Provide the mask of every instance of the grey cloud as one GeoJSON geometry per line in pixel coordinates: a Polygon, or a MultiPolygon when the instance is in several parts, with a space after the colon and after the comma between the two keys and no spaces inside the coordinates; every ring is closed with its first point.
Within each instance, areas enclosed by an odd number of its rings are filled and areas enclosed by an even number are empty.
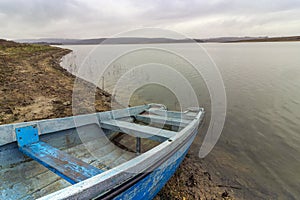
{"type": "MultiPolygon", "coordinates": [[[[118,1],[76,0],[0,0],[0,36],[9,38],[40,37],[79,37],[83,38],[108,36],[129,29],[145,26],[152,26],[166,28],[170,28],[193,37],[205,37],[215,34],[222,36],[222,32],[228,32],[244,34],[249,28],[249,33],[258,35],[262,34],[256,28],[261,25],[277,24],[283,29],[286,24],[284,22],[294,21],[295,26],[300,18],[300,0],[262,0],[258,1],[234,0],[169,0],[165,1],[157,0],[142,0],[138,1],[122,0],[118,1]],[[205,34],[200,34],[199,30],[204,28],[208,29],[205,34]],[[214,31],[210,33],[209,28],[214,31]],[[232,28],[231,32],[228,28],[232,28]]],[[[280,31],[276,30],[272,33],[271,25],[269,29],[269,34],[280,34],[280,31]]],[[[299,28],[293,27],[290,34],[294,34],[299,28]]]]}
{"type": "Polygon", "coordinates": [[[223,14],[235,15],[248,14],[256,14],[274,12],[282,11],[300,8],[300,0],[288,0],[284,1],[280,0],[269,0],[253,1],[233,0],[211,1],[188,0],[182,1],[178,0],[170,1],[165,1],[155,0],[150,2],[145,0],[144,0],[142,1],[136,1],[135,5],[141,9],[145,9],[145,14],[148,18],[169,19],[185,18],[201,16],[205,16],[223,14]]]}
{"type": "MultiPolygon", "coordinates": [[[[79,19],[84,17],[82,11],[88,11],[88,8],[83,4],[80,5],[78,2],[71,0],[67,0],[63,1],[57,0],[45,1],[47,0],[26,0],[22,1],[14,0],[5,0],[0,2],[0,13],[6,15],[9,19],[14,20],[12,19],[19,20],[20,22],[36,24],[45,23],[54,20],[58,20],[66,18],[75,18],[79,19]]],[[[9,24],[9,20],[7,21],[9,24]]]]}

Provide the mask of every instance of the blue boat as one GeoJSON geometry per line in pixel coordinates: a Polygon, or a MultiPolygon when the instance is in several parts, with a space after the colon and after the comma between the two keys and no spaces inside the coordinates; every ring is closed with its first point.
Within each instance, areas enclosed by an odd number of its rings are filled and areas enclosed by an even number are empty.
{"type": "Polygon", "coordinates": [[[45,199],[49,200],[56,199],[153,199],[174,173],[184,158],[198,131],[198,127],[204,116],[204,108],[191,108],[184,112],[168,111],[164,105],[158,104],[149,104],[130,108],[63,118],[52,119],[10,124],[0,126],[0,199],[45,199]]]}

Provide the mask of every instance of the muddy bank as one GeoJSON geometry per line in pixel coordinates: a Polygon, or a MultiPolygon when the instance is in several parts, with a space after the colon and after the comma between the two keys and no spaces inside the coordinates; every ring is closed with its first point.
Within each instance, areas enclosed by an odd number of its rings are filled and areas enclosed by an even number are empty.
{"type": "MultiPolygon", "coordinates": [[[[72,94],[75,77],[59,66],[59,62],[62,57],[70,52],[70,50],[49,46],[43,45],[20,44],[8,41],[0,40],[0,102],[0,124],[5,124],[9,123],[27,121],[50,118],[63,117],[72,115],[72,94]]],[[[96,99],[94,105],[96,111],[104,111],[110,109],[110,95],[107,93],[98,89],[95,94],[96,99]]],[[[86,82],[82,81],[82,89],[93,92],[93,86],[86,82]]],[[[81,114],[93,111],[82,110],[81,114]]]]}
{"type": "MultiPolygon", "coordinates": [[[[60,59],[71,51],[69,50],[43,45],[38,45],[20,44],[3,40],[0,41],[0,125],[2,124],[43,119],[72,116],[72,96],[75,77],[62,68],[59,64],[60,59]]],[[[218,184],[206,169],[204,165],[194,162],[194,158],[188,154],[178,170],[164,188],[159,193],[155,199],[157,200],[164,199],[233,199],[233,193],[231,189],[218,184]]],[[[79,89],[91,91],[95,94],[95,101],[92,105],[87,105],[83,97],[80,101],[82,108],[78,114],[96,111],[105,111],[110,109],[110,105],[111,97],[107,92],[97,89],[95,93],[94,87],[82,80],[79,89]],[[96,109],[88,109],[92,107],[96,109]]]]}
{"type": "Polygon", "coordinates": [[[235,199],[234,194],[233,188],[221,184],[221,182],[208,171],[204,162],[195,162],[195,158],[192,154],[187,154],[187,155],[177,171],[165,186],[158,194],[155,200],[166,200],[171,199],[180,200],[201,199],[205,200],[222,199],[235,199]]]}

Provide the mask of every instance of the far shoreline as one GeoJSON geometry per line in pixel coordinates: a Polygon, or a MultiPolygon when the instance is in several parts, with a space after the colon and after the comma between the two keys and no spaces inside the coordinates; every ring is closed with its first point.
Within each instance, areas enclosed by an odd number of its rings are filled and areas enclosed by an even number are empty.
{"type": "Polygon", "coordinates": [[[131,45],[144,44],[171,44],[194,43],[240,43],[255,42],[259,43],[266,42],[296,42],[300,41],[300,36],[271,37],[250,37],[220,37],[203,39],[193,38],[174,39],[170,38],[153,38],[131,37],[109,38],[102,38],[80,39],[62,39],[58,38],[54,39],[49,39],[45,38],[41,39],[26,39],[14,40],[17,42],[34,44],[51,45],[110,45],[128,45],[133,44],[131,45]]]}

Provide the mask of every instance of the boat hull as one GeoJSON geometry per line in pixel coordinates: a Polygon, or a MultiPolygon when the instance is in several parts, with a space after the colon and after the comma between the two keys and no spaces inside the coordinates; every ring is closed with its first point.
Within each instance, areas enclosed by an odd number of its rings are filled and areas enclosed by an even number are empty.
{"type": "Polygon", "coordinates": [[[113,198],[119,200],[124,199],[128,199],[141,200],[139,199],[147,200],[153,199],[157,194],[164,186],[176,171],[179,166],[183,160],[189,149],[196,135],[198,130],[196,128],[191,135],[183,145],[178,149],[170,155],[169,159],[164,160],[162,164],[153,171],[146,176],[141,180],[133,184],[127,183],[119,188],[118,192],[116,189],[115,194],[105,196],[98,199],[109,199],[113,198]],[[124,186],[126,189],[126,186],[130,188],[124,190],[124,186]],[[116,194],[121,191],[121,194],[116,195],[116,194]]]}
{"type": "Polygon", "coordinates": [[[0,180],[1,197],[16,199],[32,198],[53,199],[153,199],[175,172],[184,158],[198,131],[199,123],[203,120],[204,110],[200,108],[197,112],[189,110],[185,112],[168,111],[158,108],[153,109],[151,104],[124,109],[78,116],[5,125],[0,126],[0,180]],[[113,142],[114,133],[128,134],[128,140],[123,140],[131,151],[126,150],[121,148],[113,142]],[[132,137],[136,138],[136,143],[143,138],[149,141],[154,140],[149,150],[145,142],[144,152],[140,152],[140,147],[132,142],[132,137]],[[102,170],[91,176],[82,172],[95,167],[102,170]],[[71,186],[67,179],[77,181],[77,173],[85,177],[71,186]],[[155,124],[150,126],[137,123],[132,118],[147,124],[153,119],[155,124]],[[73,168],[69,167],[70,161],[80,163],[73,168]],[[166,129],[157,126],[160,122],[166,129]],[[29,159],[24,155],[29,155],[33,160],[29,159]],[[32,142],[32,138],[37,139],[32,142]],[[44,147],[38,149],[34,147],[44,147]],[[67,158],[68,163],[64,163],[67,158]],[[54,175],[52,171],[58,175],[54,175]]]}

